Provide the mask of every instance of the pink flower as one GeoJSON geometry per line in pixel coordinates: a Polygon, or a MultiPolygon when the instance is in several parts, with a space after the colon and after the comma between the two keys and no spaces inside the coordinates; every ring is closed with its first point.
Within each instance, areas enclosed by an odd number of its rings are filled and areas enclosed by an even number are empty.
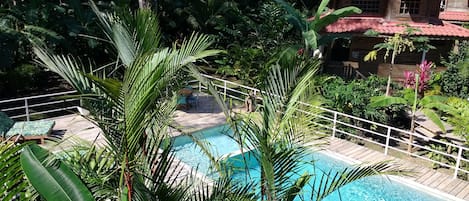
{"type": "Polygon", "coordinates": [[[419,65],[415,72],[408,71],[404,71],[405,80],[403,85],[407,88],[414,88],[415,86],[415,81],[416,83],[415,76],[417,74],[419,74],[419,92],[422,93],[428,86],[428,82],[431,78],[431,68],[434,64],[425,60],[419,65]]]}
{"type": "Polygon", "coordinates": [[[404,71],[405,80],[404,81],[404,87],[409,88],[413,88],[415,84],[415,76],[413,72],[409,71],[404,71]]]}
{"type": "Polygon", "coordinates": [[[302,49],[301,47],[297,52],[298,55],[303,55],[304,51],[303,47],[302,49]]]}

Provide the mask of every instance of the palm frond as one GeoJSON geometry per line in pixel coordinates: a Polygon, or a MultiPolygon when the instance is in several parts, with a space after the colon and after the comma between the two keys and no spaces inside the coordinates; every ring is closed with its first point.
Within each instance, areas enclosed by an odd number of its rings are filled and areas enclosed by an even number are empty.
{"type": "Polygon", "coordinates": [[[26,179],[20,164],[20,155],[23,148],[27,146],[32,143],[25,143],[17,145],[15,143],[6,141],[2,141],[0,144],[0,173],[1,171],[0,183],[2,184],[2,188],[0,188],[0,200],[27,200],[32,199],[27,197],[27,191],[30,185],[26,179]]]}
{"type": "Polygon", "coordinates": [[[196,195],[190,200],[197,201],[195,200],[214,201],[224,200],[229,201],[254,201],[259,199],[253,191],[252,191],[254,184],[250,182],[243,184],[237,183],[233,179],[225,177],[216,181],[212,186],[206,185],[199,187],[199,191],[195,193],[196,195]]]}
{"type": "Polygon", "coordinates": [[[118,183],[118,175],[117,173],[119,164],[114,152],[106,147],[102,148],[99,148],[93,145],[87,145],[81,142],[81,143],[74,145],[71,149],[63,151],[64,156],[63,161],[81,178],[97,200],[116,199],[118,194],[117,190],[119,186],[118,183]]]}
{"type": "Polygon", "coordinates": [[[96,89],[90,81],[82,72],[86,69],[80,64],[79,64],[75,58],[71,56],[59,55],[55,55],[47,50],[37,45],[33,47],[34,54],[39,58],[36,62],[54,72],[61,76],[64,79],[76,90],[83,94],[93,93],[97,93],[96,89]]]}

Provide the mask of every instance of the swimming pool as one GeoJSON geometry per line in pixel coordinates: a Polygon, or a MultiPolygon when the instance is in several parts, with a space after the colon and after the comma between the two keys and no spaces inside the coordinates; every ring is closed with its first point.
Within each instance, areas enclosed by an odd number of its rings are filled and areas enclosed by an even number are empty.
{"type": "MultiPolygon", "coordinates": [[[[376,176],[359,180],[345,186],[340,189],[340,194],[343,201],[438,201],[448,200],[439,198],[398,182],[392,181],[385,177],[376,176]]],[[[211,153],[216,157],[221,157],[234,152],[239,152],[240,146],[230,136],[234,133],[227,125],[223,125],[196,132],[192,134],[196,138],[207,142],[210,146],[211,153]]],[[[189,165],[193,167],[197,167],[199,171],[213,177],[217,177],[211,174],[210,165],[210,160],[192,140],[190,137],[184,136],[174,137],[174,149],[177,158],[189,165]]],[[[327,172],[330,170],[338,171],[350,165],[345,162],[321,153],[315,153],[308,156],[303,160],[308,161],[315,160],[314,166],[309,164],[305,164],[302,169],[310,173],[315,172],[318,179],[320,178],[323,171],[327,172]]],[[[259,166],[256,160],[248,157],[249,174],[245,171],[235,171],[233,178],[242,182],[248,180],[259,179],[259,166]]],[[[227,161],[236,166],[243,166],[245,161],[241,159],[241,156],[236,154],[226,158],[227,161]]],[[[331,201],[339,200],[339,192],[335,192],[324,200],[331,201]]],[[[312,188],[305,187],[304,191],[311,192],[312,188]]],[[[313,178],[310,183],[314,182],[313,178]]]]}

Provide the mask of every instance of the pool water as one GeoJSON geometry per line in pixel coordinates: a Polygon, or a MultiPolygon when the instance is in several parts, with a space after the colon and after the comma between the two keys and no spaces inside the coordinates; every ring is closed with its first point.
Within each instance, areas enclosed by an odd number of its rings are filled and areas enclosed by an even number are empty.
{"type": "MultiPolygon", "coordinates": [[[[339,190],[328,196],[324,201],[334,201],[338,200],[347,201],[443,201],[444,199],[438,198],[403,184],[392,181],[388,177],[376,176],[358,180],[343,187],[339,190]],[[339,197],[340,192],[341,200],[339,197]]],[[[193,133],[193,136],[200,140],[206,141],[210,146],[212,155],[217,158],[229,153],[236,152],[240,149],[239,145],[230,137],[233,133],[229,127],[225,125],[193,133]]],[[[193,167],[197,167],[200,172],[213,176],[210,172],[210,160],[192,140],[190,137],[184,136],[174,137],[174,149],[177,158],[189,165],[193,167]]],[[[306,161],[315,161],[313,165],[309,164],[304,164],[302,169],[305,172],[314,173],[317,180],[322,177],[323,172],[338,171],[350,166],[346,163],[337,159],[321,153],[314,153],[303,159],[306,161]]],[[[233,178],[241,182],[259,179],[260,168],[256,160],[247,153],[244,159],[240,154],[231,156],[226,161],[238,170],[234,172],[233,178]],[[245,163],[249,168],[249,172],[244,171],[245,163]]],[[[307,185],[303,190],[305,195],[310,195],[313,188],[307,185]]],[[[303,172],[301,172],[292,176],[292,180],[298,178],[303,172]]],[[[310,184],[313,185],[314,179],[311,179],[310,184]]]]}
{"type": "MultiPolygon", "coordinates": [[[[192,133],[192,136],[197,139],[202,143],[208,148],[213,157],[218,158],[226,154],[228,154],[241,149],[236,141],[232,139],[233,132],[228,125],[224,125],[215,127],[192,133]]],[[[199,171],[206,174],[210,173],[211,169],[210,170],[211,161],[198,145],[193,141],[191,137],[187,136],[180,136],[173,138],[173,148],[175,152],[176,157],[180,160],[192,167],[196,167],[199,171]]]]}

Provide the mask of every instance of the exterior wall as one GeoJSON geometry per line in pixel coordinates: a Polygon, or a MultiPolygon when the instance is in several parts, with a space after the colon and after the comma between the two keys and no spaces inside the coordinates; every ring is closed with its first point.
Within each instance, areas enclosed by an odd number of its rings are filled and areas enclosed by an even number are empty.
{"type": "Polygon", "coordinates": [[[446,1],[445,10],[452,11],[468,11],[469,13],[469,1],[467,0],[444,0],[442,1],[446,1]]]}
{"type": "MultiPolygon", "coordinates": [[[[346,70],[347,66],[345,65],[347,61],[357,63],[357,67],[353,67],[364,75],[375,74],[386,77],[388,74],[388,70],[390,66],[391,57],[389,55],[385,61],[384,59],[385,50],[380,51],[377,56],[377,60],[367,62],[363,61],[364,56],[370,52],[375,44],[383,42],[383,38],[353,37],[350,44],[348,60],[346,61],[333,61],[331,55],[334,55],[333,49],[326,55],[328,59],[326,66],[330,68],[328,72],[334,73],[346,70]],[[341,64],[345,70],[339,69],[341,64]]],[[[415,71],[417,64],[421,63],[422,53],[420,52],[414,51],[412,52],[404,52],[398,55],[395,60],[396,65],[394,67],[392,77],[393,80],[400,81],[404,80],[404,71],[415,71]]],[[[438,70],[443,70],[444,68],[441,63],[441,58],[447,58],[449,52],[451,51],[454,41],[450,40],[434,40],[429,43],[437,48],[429,51],[426,55],[426,60],[434,62],[439,67],[438,70]]]]}
{"type": "MultiPolygon", "coordinates": [[[[392,73],[391,75],[391,79],[398,82],[403,82],[405,79],[404,72],[406,71],[410,71],[414,72],[417,68],[418,67],[416,64],[412,65],[399,64],[395,64],[393,67],[392,73]]],[[[377,75],[381,77],[387,77],[389,73],[389,69],[391,65],[392,64],[384,64],[384,63],[379,65],[377,75]]],[[[433,72],[440,72],[446,70],[446,68],[441,66],[440,66],[433,70],[435,71],[433,72]]]]}
{"type": "MultiPolygon", "coordinates": [[[[381,0],[380,3],[380,12],[376,14],[364,13],[358,16],[376,16],[385,17],[386,19],[390,19],[404,21],[408,21],[427,22],[431,19],[428,18],[438,18],[440,10],[440,6],[441,0],[420,0],[419,5],[419,14],[401,14],[400,11],[401,1],[407,1],[405,0],[381,0]]],[[[347,6],[352,5],[352,0],[336,0],[331,2],[329,6],[335,9],[341,8],[347,6]]]]}
{"type": "Polygon", "coordinates": [[[438,18],[439,14],[440,6],[440,0],[420,0],[419,13],[417,14],[401,14],[400,11],[401,1],[406,1],[404,0],[391,0],[388,2],[387,9],[387,13],[386,18],[396,20],[407,21],[428,22],[430,17],[431,18],[438,18]]]}

